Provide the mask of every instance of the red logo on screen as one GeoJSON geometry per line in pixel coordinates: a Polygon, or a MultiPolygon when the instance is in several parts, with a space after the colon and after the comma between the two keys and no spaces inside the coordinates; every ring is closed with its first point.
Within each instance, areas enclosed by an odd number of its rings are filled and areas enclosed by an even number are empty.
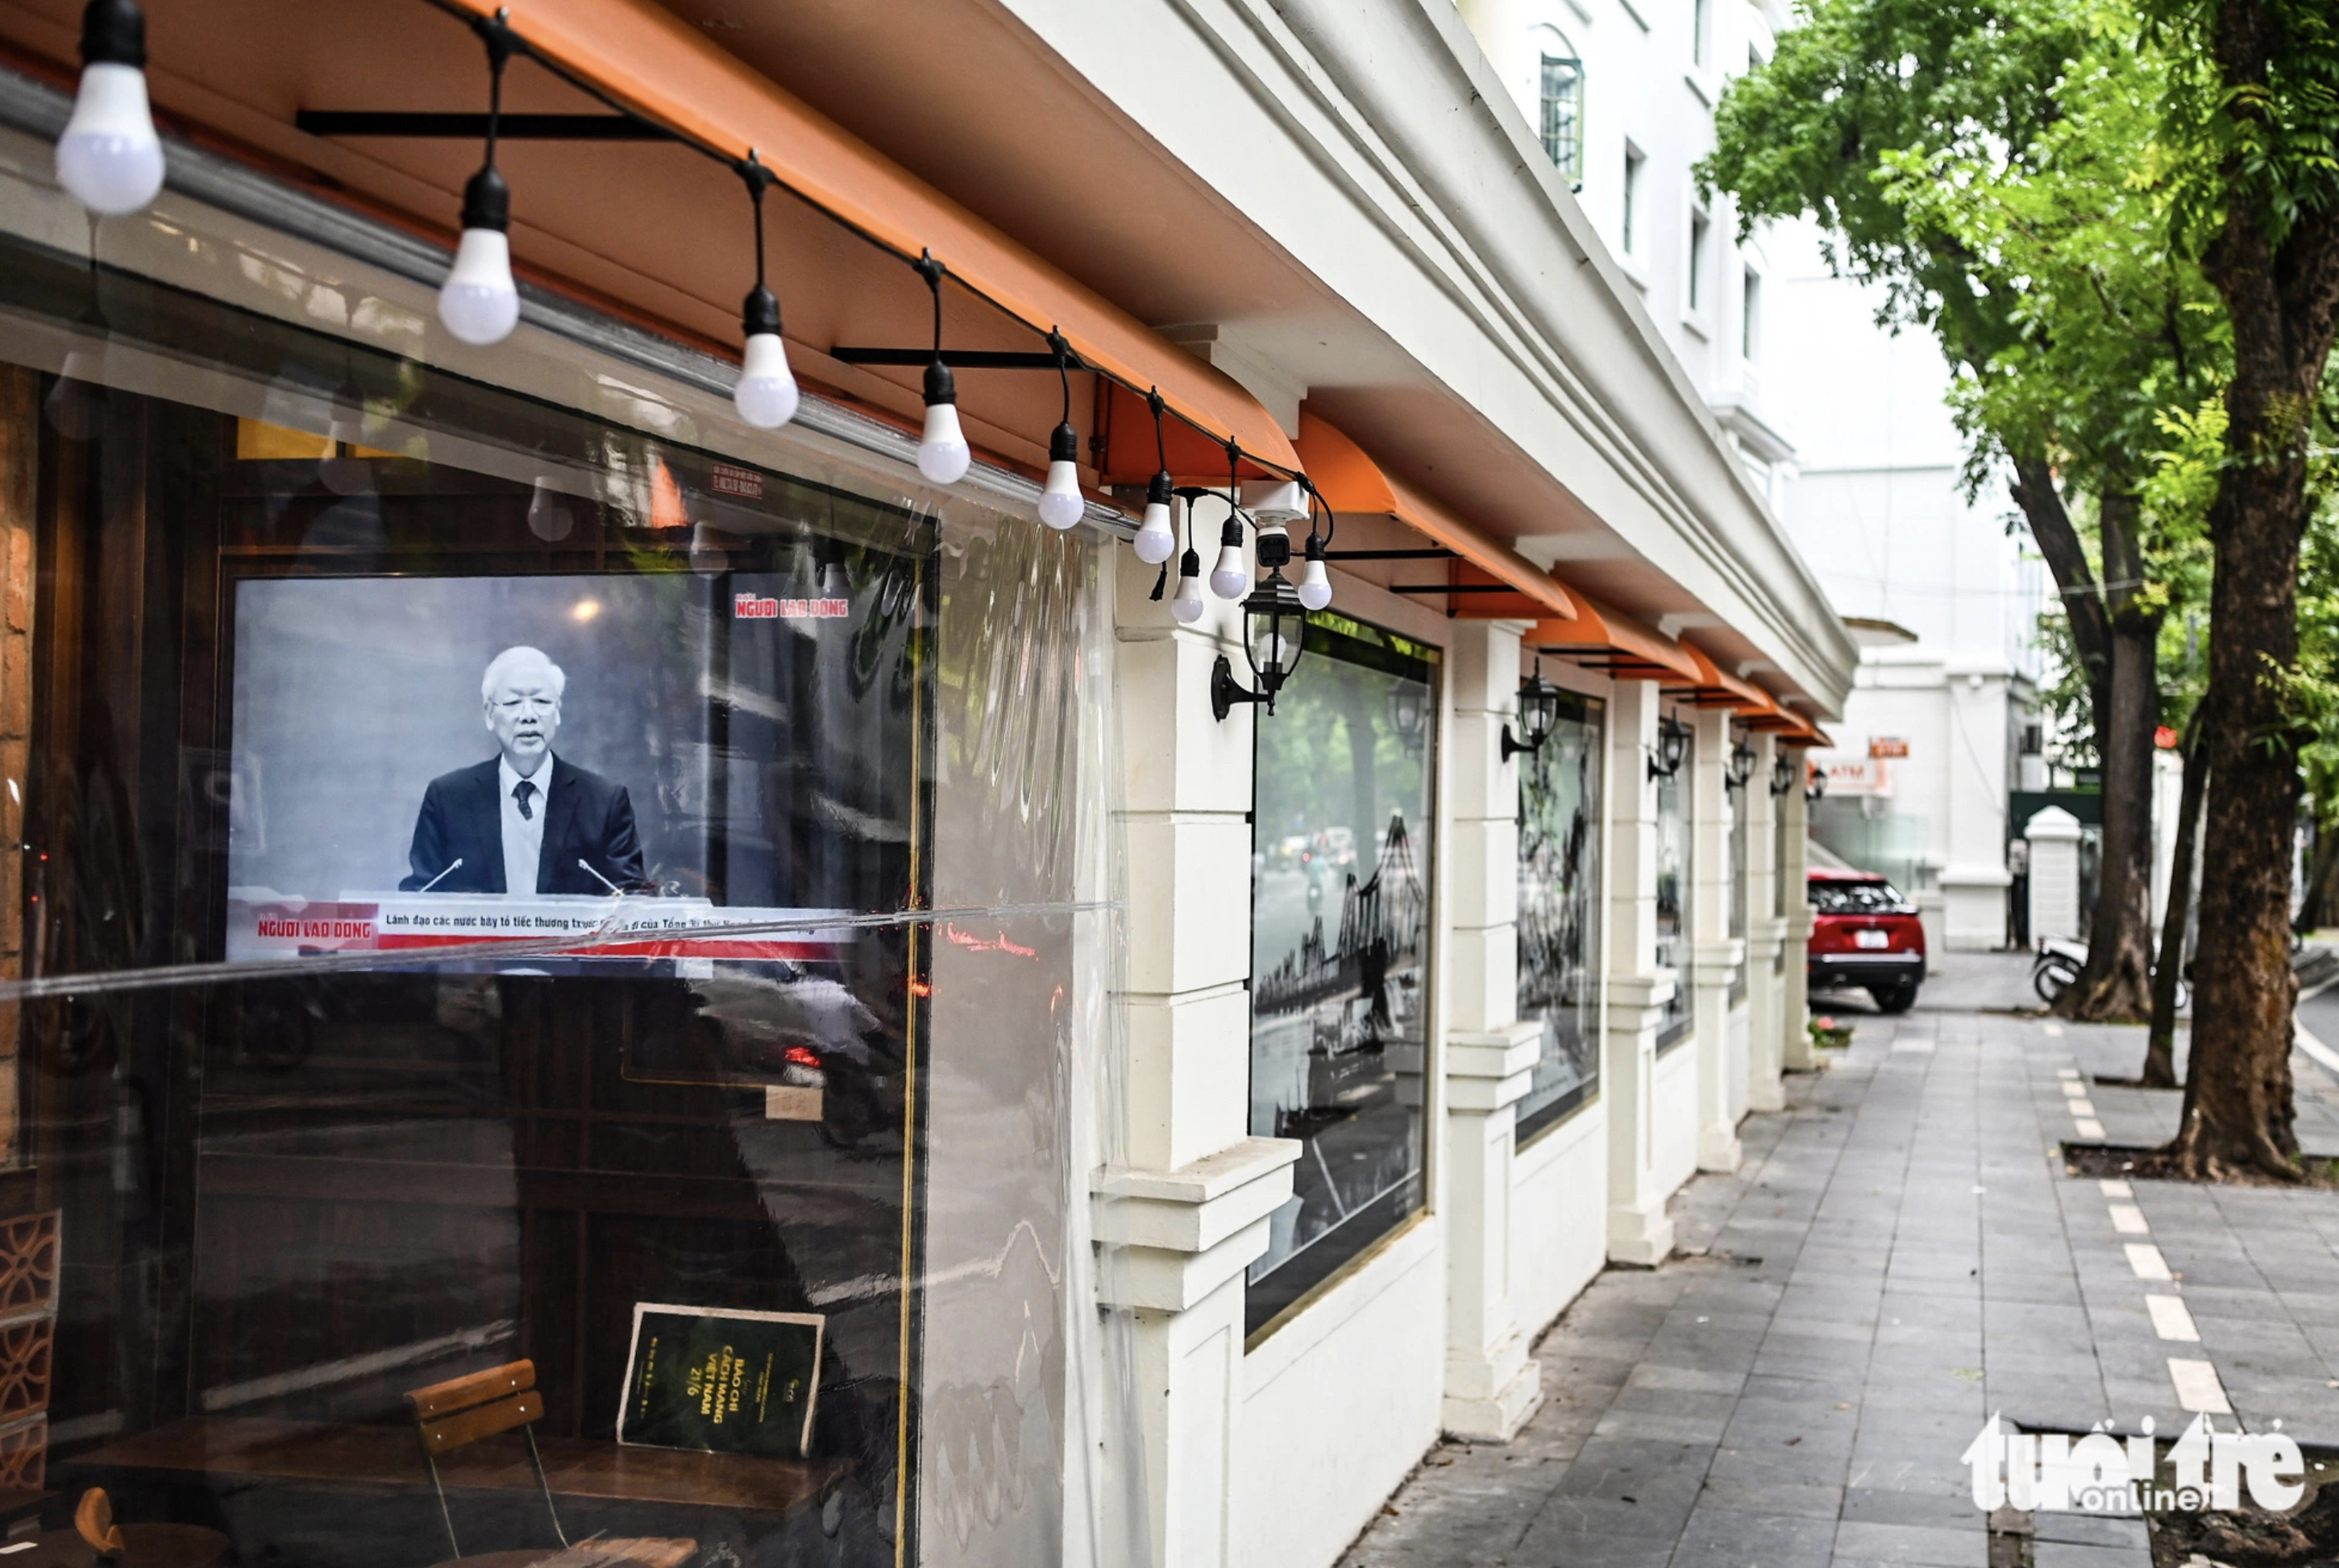
{"type": "Polygon", "coordinates": [[[760,500],[764,492],[763,477],[753,470],[725,463],[717,462],[712,466],[709,488],[716,493],[760,500]]]}
{"type": "Polygon", "coordinates": [[[742,593],[735,596],[735,619],[747,620],[814,619],[847,618],[850,613],[850,599],[843,597],[781,598],[742,593]]]}

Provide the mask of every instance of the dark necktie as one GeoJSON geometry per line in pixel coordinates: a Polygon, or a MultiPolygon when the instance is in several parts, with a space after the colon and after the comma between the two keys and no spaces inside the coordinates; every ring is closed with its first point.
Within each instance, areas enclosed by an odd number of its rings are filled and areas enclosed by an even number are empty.
{"type": "Polygon", "coordinates": [[[515,786],[513,793],[519,812],[524,820],[533,820],[531,799],[537,789],[531,781],[523,778],[515,786]]]}

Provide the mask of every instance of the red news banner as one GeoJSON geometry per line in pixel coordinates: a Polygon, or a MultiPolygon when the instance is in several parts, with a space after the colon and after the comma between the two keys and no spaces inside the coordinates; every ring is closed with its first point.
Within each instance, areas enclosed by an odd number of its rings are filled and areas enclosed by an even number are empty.
{"type": "Polygon", "coordinates": [[[844,911],[716,907],[704,899],[393,893],[345,893],[332,902],[236,892],[228,906],[227,957],[232,962],[346,952],[420,951],[501,943],[531,942],[537,954],[616,958],[832,961],[849,938],[846,931],[816,927],[844,911]],[[545,948],[542,943],[574,937],[577,945],[545,948]],[[785,924],[783,931],[753,929],[785,924]]]}

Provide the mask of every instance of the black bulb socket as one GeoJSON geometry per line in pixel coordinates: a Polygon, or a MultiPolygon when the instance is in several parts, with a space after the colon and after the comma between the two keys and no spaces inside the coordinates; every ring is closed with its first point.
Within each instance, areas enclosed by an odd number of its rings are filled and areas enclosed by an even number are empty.
{"type": "Polygon", "coordinates": [[[956,403],[954,375],[949,366],[938,357],[929,363],[924,373],[924,402],[928,407],[956,403]]]}
{"type": "Polygon", "coordinates": [[[1148,506],[1156,505],[1169,506],[1174,500],[1174,480],[1167,469],[1158,472],[1150,482],[1147,498],[1148,506]]]}
{"type": "Polygon", "coordinates": [[[1077,429],[1069,420],[1057,426],[1051,434],[1050,450],[1051,462],[1077,462],[1080,455],[1080,443],[1077,429]]]}
{"type": "Polygon", "coordinates": [[[1179,563],[1179,576],[1183,578],[1199,578],[1201,573],[1201,564],[1199,552],[1189,547],[1182,553],[1179,563]]]}
{"type": "Polygon", "coordinates": [[[1305,542],[1305,558],[1311,561],[1321,561],[1326,559],[1327,545],[1322,536],[1311,531],[1305,542]]]}
{"type": "Polygon", "coordinates": [[[1231,513],[1222,527],[1221,537],[1221,546],[1239,547],[1243,542],[1243,532],[1238,515],[1231,513]]]}
{"type": "Polygon", "coordinates": [[[745,295],[743,309],[743,328],[745,335],[751,337],[760,334],[779,335],[782,330],[781,311],[775,295],[765,286],[759,284],[745,295]]]}
{"type": "Polygon", "coordinates": [[[461,213],[461,227],[467,231],[481,229],[508,233],[510,219],[510,188],[494,167],[485,167],[473,175],[466,184],[461,213]]]}
{"type": "Polygon", "coordinates": [[[81,54],[84,64],[111,64],[143,69],[146,64],[145,18],[135,0],[90,0],[84,12],[81,54]]]}

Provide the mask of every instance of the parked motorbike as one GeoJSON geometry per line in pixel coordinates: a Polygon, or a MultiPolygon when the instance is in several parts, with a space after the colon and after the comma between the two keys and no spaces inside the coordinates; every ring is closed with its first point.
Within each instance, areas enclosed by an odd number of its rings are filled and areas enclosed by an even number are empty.
{"type": "MultiPolygon", "coordinates": [[[[2050,1007],[2077,979],[2087,962],[2087,944],[2069,938],[2042,937],[2038,940],[2031,981],[2035,991],[2050,1007]]],[[[2189,1004],[2189,982],[2180,974],[2176,989],[2176,1005],[2180,1010],[2189,1004]]]]}

